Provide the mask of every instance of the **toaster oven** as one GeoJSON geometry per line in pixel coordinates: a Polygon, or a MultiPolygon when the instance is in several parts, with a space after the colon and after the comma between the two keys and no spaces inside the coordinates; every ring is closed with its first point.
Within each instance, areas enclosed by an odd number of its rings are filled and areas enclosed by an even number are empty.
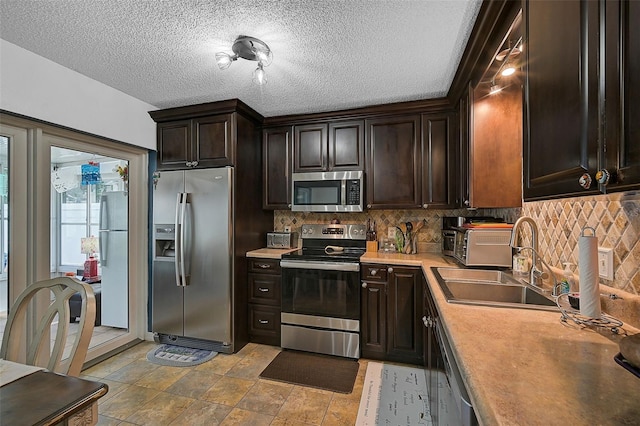
{"type": "Polygon", "coordinates": [[[454,254],[454,258],[465,266],[479,266],[512,267],[512,248],[510,245],[511,229],[482,228],[470,229],[461,227],[455,229],[454,254]]]}
{"type": "Polygon", "coordinates": [[[298,241],[298,236],[297,232],[267,232],[267,248],[276,248],[281,249],[296,248],[298,241]]]}

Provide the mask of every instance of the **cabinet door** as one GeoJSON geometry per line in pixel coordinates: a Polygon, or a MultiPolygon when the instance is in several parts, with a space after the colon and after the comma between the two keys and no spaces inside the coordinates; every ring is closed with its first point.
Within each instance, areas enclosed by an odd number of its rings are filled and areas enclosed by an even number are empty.
{"type": "Polygon", "coordinates": [[[309,172],[326,171],[328,164],[328,155],[327,140],[328,128],[327,124],[314,124],[310,125],[303,125],[295,126],[294,131],[294,161],[293,168],[294,172],[309,172]]]}
{"type": "Polygon", "coordinates": [[[409,115],[407,116],[380,118],[366,120],[367,160],[366,189],[367,207],[376,209],[405,208],[421,208],[421,173],[420,169],[421,165],[419,137],[420,133],[420,115],[409,115]]]}
{"type": "Polygon", "coordinates": [[[292,129],[289,125],[281,127],[264,129],[263,132],[263,209],[290,209],[291,197],[291,139],[292,129]]]}
{"type": "Polygon", "coordinates": [[[606,125],[605,135],[606,161],[603,167],[616,174],[609,185],[602,189],[607,192],[634,189],[640,187],[640,105],[638,101],[640,97],[640,27],[640,1],[606,1],[605,61],[606,125]]]}
{"type": "Polygon", "coordinates": [[[438,208],[455,208],[455,165],[454,161],[456,152],[455,148],[453,127],[455,114],[423,114],[422,119],[422,196],[423,208],[431,207],[438,208]]]}
{"type": "Polygon", "coordinates": [[[191,124],[190,120],[157,123],[157,139],[158,155],[157,170],[173,170],[187,167],[186,163],[191,161],[191,124]]]}
{"type": "Polygon", "coordinates": [[[364,166],[364,120],[354,120],[356,121],[336,122],[329,124],[328,155],[328,170],[363,170],[364,166]]]}
{"type": "Polygon", "coordinates": [[[470,143],[471,96],[472,90],[470,84],[468,84],[459,101],[458,109],[459,117],[459,139],[458,143],[459,157],[458,170],[457,177],[459,180],[457,184],[458,198],[456,201],[456,206],[466,208],[471,207],[470,196],[470,186],[469,182],[470,176],[469,165],[470,143]]]}
{"type": "Polygon", "coordinates": [[[423,343],[422,320],[424,303],[423,298],[423,274],[420,268],[395,267],[389,268],[388,301],[388,340],[387,351],[389,358],[395,361],[423,364],[423,343]]]}
{"type": "Polygon", "coordinates": [[[363,281],[361,293],[361,356],[366,358],[375,359],[386,359],[387,345],[387,323],[386,318],[387,312],[386,308],[387,304],[386,290],[387,286],[387,282],[377,282],[363,281]]]}
{"type": "Polygon", "coordinates": [[[598,104],[598,66],[599,26],[598,5],[596,1],[567,0],[563,1],[529,1],[523,3],[526,28],[525,44],[527,77],[525,123],[524,164],[524,200],[531,200],[563,195],[584,195],[597,192],[597,185],[592,184],[591,190],[585,190],[578,184],[580,176],[587,172],[593,177],[597,170],[599,117],[598,104]]]}
{"type": "Polygon", "coordinates": [[[216,167],[233,165],[235,156],[234,151],[235,144],[234,137],[235,133],[231,130],[235,128],[233,114],[223,114],[213,116],[198,118],[193,120],[193,126],[195,134],[192,161],[197,161],[197,167],[216,167]]]}

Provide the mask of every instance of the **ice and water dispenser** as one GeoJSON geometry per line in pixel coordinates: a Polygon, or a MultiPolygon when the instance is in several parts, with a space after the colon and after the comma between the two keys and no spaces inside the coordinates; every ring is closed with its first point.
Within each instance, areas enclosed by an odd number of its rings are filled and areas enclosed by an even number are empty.
{"type": "Polygon", "coordinates": [[[157,224],[154,228],[154,235],[155,245],[154,249],[155,253],[155,259],[162,260],[173,260],[175,257],[175,224],[157,224]]]}

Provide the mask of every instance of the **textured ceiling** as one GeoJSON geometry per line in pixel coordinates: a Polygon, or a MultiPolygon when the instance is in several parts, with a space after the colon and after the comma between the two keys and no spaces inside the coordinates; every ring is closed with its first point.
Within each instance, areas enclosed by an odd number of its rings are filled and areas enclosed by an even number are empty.
{"type": "Polygon", "coordinates": [[[0,38],[26,49],[159,108],[163,108],[236,98],[241,99],[266,117],[291,114],[327,111],[385,103],[446,96],[480,6],[480,0],[281,0],[243,1],[171,0],[155,1],[133,0],[0,0],[0,38]],[[260,88],[250,79],[257,63],[240,59],[225,70],[218,69],[214,56],[217,51],[229,51],[235,38],[243,34],[258,38],[269,44],[274,56],[273,63],[266,69],[268,84],[260,88]]]}

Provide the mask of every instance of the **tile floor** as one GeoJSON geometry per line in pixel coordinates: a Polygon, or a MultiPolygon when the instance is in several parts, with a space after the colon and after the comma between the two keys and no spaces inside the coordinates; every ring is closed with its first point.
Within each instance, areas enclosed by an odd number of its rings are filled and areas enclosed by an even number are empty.
{"type": "Polygon", "coordinates": [[[146,360],[146,353],[156,345],[152,342],[143,342],[82,372],[82,378],[104,382],[109,386],[109,393],[99,400],[99,425],[323,425],[355,425],[368,360],[360,359],[358,376],[352,394],[343,394],[268,380],[259,379],[259,374],[282,349],[276,347],[250,343],[237,353],[230,355],[220,354],[206,363],[192,367],[172,367],[156,365],[146,360]]]}

